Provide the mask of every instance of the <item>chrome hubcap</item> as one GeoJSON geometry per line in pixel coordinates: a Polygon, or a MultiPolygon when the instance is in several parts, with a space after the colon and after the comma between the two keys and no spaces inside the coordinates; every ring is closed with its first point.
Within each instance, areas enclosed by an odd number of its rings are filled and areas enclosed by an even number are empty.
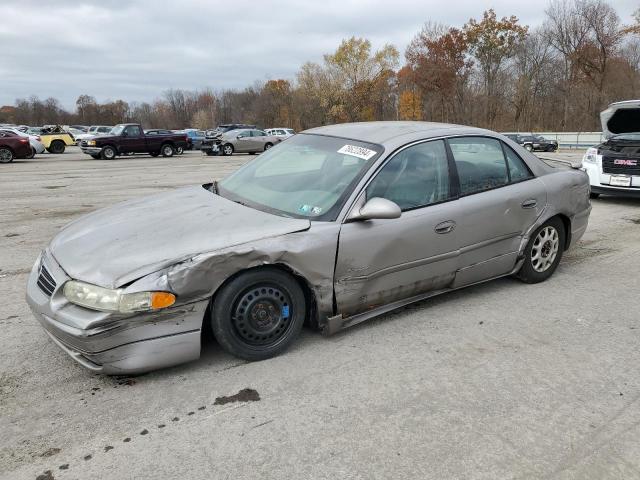
{"type": "Polygon", "coordinates": [[[544,272],[553,264],[558,252],[559,244],[559,236],[557,230],[551,226],[547,226],[539,232],[534,241],[531,251],[531,262],[534,269],[538,272],[544,272]]]}

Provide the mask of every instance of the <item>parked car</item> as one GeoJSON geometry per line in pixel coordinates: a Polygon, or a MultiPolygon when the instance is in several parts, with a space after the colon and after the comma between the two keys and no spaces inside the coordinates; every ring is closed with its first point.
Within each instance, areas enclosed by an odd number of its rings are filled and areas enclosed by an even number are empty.
{"type": "Polygon", "coordinates": [[[265,134],[264,130],[250,129],[242,129],[238,130],[231,130],[216,137],[210,143],[205,142],[200,149],[209,155],[215,155],[221,153],[226,156],[236,153],[248,153],[253,154],[266,151],[283,140],[283,138],[265,134]]]}
{"type": "Polygon", "coordinates": [[[64,153],[66,146],[70,146],[75,145],[75,141],[72,135],[59,126],[46,126],[41,129],[39,134],[42,142],[48,152],[56,154],[60,154],[64,153]]]}
{"type": "Polygon", "coordinates": [[[0,130],[0,163],[8,163],[13,162],[14,159],[28,158],[32,155],[32,151],[28,137],[6,130],[0,130]]]}
{"type": "Polygon", "coordinates": [[[192,129],[185,129],[184,132],[188,136],[188,141],[187,150],[200,150],[202,144],[206,137],[206,133],[202,130],[192,129]]]}
{"type": "Polygon", "coordinates": [[[22,131],[17,128],[8,127],[4,127],[0,129],[1,130],[10,132],[29,138],[29,142],[31,147],[31,154],[26,158],[33,158],[36,154],[40,154],[44,153],[45,149],[44,145],[41,142],[41,137],[37,135],[31,135],[22,131]]]}
{"type": "Polygon", "coordinates": [[[95,125],[89,127],[86,133],[82,133],[74,135],[77,145],[80,145],[81,141],[89,139],[95,137],[95,136],[108,135],[111,131],[113,127],[111,126],[95,125]]]}
{"type": "Polygon", "coordinates": [[[295,131],[293,129],[287,128],[271,128],[263,130],[269,135],[283,137],[283,139],[287,138],[291,136],[295,135],[295,131]]]}
{"type": "Polygon", "coordinates": [[[28,280],[27,299],[33,313],[55,343],[79,363],[93,371],[111,374],[137,373],[199,358],[203,331],[211,329],[221,348],[240,358],[257,361],[279,354],[294,342],[305,321],[329,334],[413,302],[502,276],[514,275],[529,284],[544,281],[554,273],[566,249],[576,244],[586,230],[591,207],[587,174],[579,169],[551,167],[497,133],[476,128],[430,123],[402,122],[372,122],[319,127],[298,134],[244,166],[223,181],[182,188],[112,206],[78,219],[60,231],[37,259],[28,280]]]}
{"type": "Polygon", "coordinates": [[[80,146],[83,153],[87,154],[96,159],[101,158],[107,160],[114,160],[118,155],[139,154],[143,153],[153,156],[162,155],[166,157],[172,157],[179,148],[185,149],[186,143],[186,135],[173,133],[161,134],[145,134],[141,125],[132,123],[115,125],[109,135],[95,137],[91,139],[82,141],[80,146]]]}
{"type": "Polygon", "coordinates": [[[583,158],[583,167],[589,175],[591,191],[591,197],[595,198],[602,194],[640,197],[640,124],[638,120],[640,116],[640,99],[613,103],[601,113],[602,130],[606,139],[603,143],[588,149],[583,158]]]}
{"type": "Polygon", "coordinates": [[[506,133],[504,135],[522,146],[529,151],[541,151],[552,152],[558,150],[558,142],[555,140],[550,140],[540,135],[524,135],[520,134],[506,133]]]}

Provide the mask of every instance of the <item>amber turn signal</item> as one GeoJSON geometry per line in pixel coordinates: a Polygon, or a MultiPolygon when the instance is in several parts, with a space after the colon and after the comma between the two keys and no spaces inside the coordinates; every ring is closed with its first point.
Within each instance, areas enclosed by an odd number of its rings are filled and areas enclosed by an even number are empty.
{"type": "Polygon", "coordinates": [[[175,295],[167,292],[151,292],[151,305],[152,309],[159,309],[166,308],[174,304],[176,299],[175,295]]]}

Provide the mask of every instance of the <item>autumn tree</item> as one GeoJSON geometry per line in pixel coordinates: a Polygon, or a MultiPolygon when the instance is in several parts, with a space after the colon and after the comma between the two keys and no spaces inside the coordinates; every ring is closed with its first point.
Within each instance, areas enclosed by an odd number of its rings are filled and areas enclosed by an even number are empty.
{"type": "Polygon", "coordinates": [[[430,118],[442,121],[460,121],[463,116],[465,91],[473,63],[467,56],[468,46],[465,35],[460,30],[453,28],[446,28],[439,25],[427,24],[414,38],[407,49],[405,56],[409,67],[413,73],[414,80],[424,94],[433,96],[433,106],[430,110],[430,118]]]}
{"type": "Polygon", "coordinates": [[[464,36],[470,52],[478,63],[482,76],[486,101],[486,123],[489,128],[493,128],[497,113],[498,81],[507,61],[513,57],[519,44],[525,39],[528,27],[520,25],[516,16],[504,17],[498,19],[494,10],[490,9],[483,13],[483,18],[479,21],[472,19],[463,27],[464,36]]]}

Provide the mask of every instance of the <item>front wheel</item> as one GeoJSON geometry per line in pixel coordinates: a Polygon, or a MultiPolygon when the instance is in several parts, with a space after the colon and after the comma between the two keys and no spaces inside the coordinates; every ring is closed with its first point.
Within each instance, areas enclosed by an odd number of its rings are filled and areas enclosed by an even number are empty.
{"type": "Polygon", "coordinates": [[[289,347],[298,335],[304,323],[306,312],[305,296],[297,281],[287,273],[274,268],[262,268],[243,273],[232,280],[216,295],[211,316],[211,323],[214,336],[223,349],[237,357],[252,361],[266,359],[277,355],[289,347]]]}
{"type": "Polygon", "coordinates": [[[562,257],[565,243],[565,232],[564,225],[559,218],[555,217],[550,219],[536,230],[529,241],[525,250],[525,260],[518,274],[519,278],[526,283],[539,283],[549,278],[555,271],[562,257]]]}
{"type": "Polygon", "coordinates": [[[223,147],[223,155],[228,156],[232,155],[234,151],[234,149],[232,145],[230,144],[225,144],[223,147]]]}
{"type": "Polygon", "coordinates": [[[100,155],[102,159],[107,160],[111,160],[115,159],[117,153],[114,147],[110,146],[105,146],[102,150],[100,155]]]}
{"type": "Polygon", "coordinates": [[[527,151],[531,152],[533,149],[532,145],[527,144],[527,145],[524,146],[524,147],[527,151]]]}

